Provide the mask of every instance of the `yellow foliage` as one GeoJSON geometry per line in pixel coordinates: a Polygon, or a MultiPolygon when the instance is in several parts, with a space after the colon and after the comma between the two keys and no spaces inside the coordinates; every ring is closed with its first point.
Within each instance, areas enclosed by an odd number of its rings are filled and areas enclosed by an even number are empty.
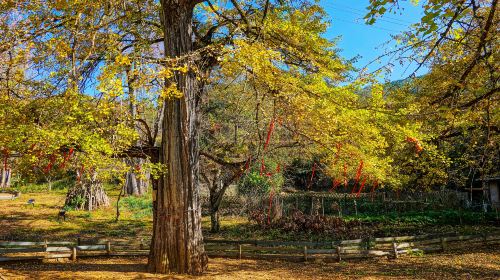
{"type": "Polygon", "coordinates": [[[168,86],[163,88],[163,90],[161,94],[161,98],[168,100],[171,99],[184,97],[182,92],[178,90],[177,85],[178,84],[172,83],[168,86]]]}

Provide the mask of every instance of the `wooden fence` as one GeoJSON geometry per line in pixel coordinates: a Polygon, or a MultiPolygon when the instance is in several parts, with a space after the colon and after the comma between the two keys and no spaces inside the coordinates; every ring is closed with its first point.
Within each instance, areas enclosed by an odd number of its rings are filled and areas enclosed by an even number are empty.
{"type": "Polygon", "coordinates": [[[20,197],[20,192],[14,191],[8,191],[0,190],[0,200],[12,200],[20,197]]]}
{"type": "MultiPolygon", "coordinates": [[[[401,255],[408,254],[421,254],[425,252],[439,252],[473,246],[500,244],[500,232],[496,233],[459,236],[433,236],[427,235],[361,239],[326,242],[267,241],[250,240],[238,241],[205,239],[205,246],[207,253],[210,257],[217,257],[259,259],[281,259],[293,261],[305,261],[313,259],[321,259],[335,261],[357,258],[384,257],[397,258],[401,255]]],[[[36,260],[41,259],[70,259],[75,260],[79,257],[100,256],[147,256],[149,252],[149,239],[141,239],[130,241],[101,239],[101,240],[79,240],[75,242],[67,241],[20,242],[14,241],[0,241],[0,261],[36,260]]]]}
{"type": "MultiPolygon", "coordinates": [[[[403,192],[379,191],[371,193],[365,193],[317,192],[313,192],[281,193],[274,196],[274,205],[279,205],[285,214],[292,210],[297,209],[305,213],[311,214],[336,215],[340,216],[347,215],[369,213],[378,213],[420,211],[450,209],[461,209],[466,207],[467,193],[448,190],[443,191],[423,192],[403,192]]],[[[265,196],[256,203],[257,208],[266,208],[268,204],[269,198],[265,196]]]]}

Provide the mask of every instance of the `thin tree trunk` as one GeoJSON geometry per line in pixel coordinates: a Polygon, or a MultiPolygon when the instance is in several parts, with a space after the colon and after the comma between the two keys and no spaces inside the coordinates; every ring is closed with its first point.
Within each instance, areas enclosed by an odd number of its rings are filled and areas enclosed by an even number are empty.
{"type": "MultiPolygon", "coordinates": [[[[130,158],[125,160],[129,167],[129,170],[126,175],[125,189],[125,193],[128,195],[141,196],[147,193],[149,178],[140,178],[137,173],[142,171],[140,170],[145,162],[145,159],[139,158],[130,158]]],[[[138,118],[137,107],[137,103],[135,89],[133,82],[138,77],[131,73],[132,66],[126,70],[127,83],[129,100],[129,105],[130,115],[136,129],[137,133],[141,136],[141,130],[136,119],[138,118]]],[[[141,140],[137,140],[136,146],[141,146],[141,140]]]]}
{"type": "Polygon", "coordinates": [[[219,214],[218,209],[212,209],[211,207],[210,211],[211,223],[211,230],[209,230],[213,233],[216,233],[220,231],[220,225],[219,214]]]}
{"type": "Polygon", "coordinates": [[[50,193],[52,190],[52,179],[51,178],[47,178],[48,190],[50,193]]]}
{"type": "MultiPolygon", "coordinates": [[[[168,98],[164,104],[165,108],[163,121],[161,162],[167,166],[169,172],[160,179],[157,192],[153,194],[155,207],[153,225],[153,234],[150,257],[148,263],[149,271],[159,273],[175,273],[201,274],[206,268],[208,259],[204,250],[201,226],[201,207],[199,201],[199,150],[198,145],[200,98],[202,88],[194,72],[191,70],[186,73],[177,71],[172,79],[167,80],[167,86],[175,84],[184,95],[180,98],[168,98]]],[[[178,57],[188,54],[192,51],[192,25],[194,2],[179,0],[162,0],[162,19],[165,35],[165,52],[167,57],[178,57]]]]}
{"type": "Polygon", "coordinates": [[[232,168],[228,168],[224,166],[220,166],[219,168],[213,169],[211,170],[212,176],[209,176],[213,179],[211,181],[206,173],[201,173],[208,186],[209,190],[210,215],[211,217],[211,227],[210,231],[213,233],[216,233],[220,231],[220,225],[219,212],[220,206],[226,190],[232,182],[239,177],[240,172],[239,168],[236,169],[232,168]]]}
{"type": "Polygon", "coordinates": [[[9,188],[11,183],[12,171],[12,169],[8,168],[2,168],[2,171],[0,175],[0,188],[9,188]]]}
{"type": "Polygon", "coordinates": [[[218,170],[217,174],[215,174],[212,184],[209,190],[210,213],[211,221],[211,227],[210,231],[213,233],[216,233],[220,231],[219,209],[224,195],[227,188],[232,180],[232,179],[228,177],[231,174],[226,174],[218,170]],[[222,177],[220,175],[221,173],[224,174],[222,177]]]}
{"type": "Polygon", "coordinates": [[[116,213],[115,222],[118,222],[120,215],[120,210],[119,206],[120,200],[123,194],[124,189],[122,188],[120,191],[120,192],[117,199],[116,208],[116,213]]]}
{"type": "Polygon", "coordinates": [[[7,183],[6,183],[8,179],[7,178],[8,174],[7,176],[7,170],[6,168],[2,168],[2,173],[0,175],[0,188],[5,188],[7,187],[7,183]]]}

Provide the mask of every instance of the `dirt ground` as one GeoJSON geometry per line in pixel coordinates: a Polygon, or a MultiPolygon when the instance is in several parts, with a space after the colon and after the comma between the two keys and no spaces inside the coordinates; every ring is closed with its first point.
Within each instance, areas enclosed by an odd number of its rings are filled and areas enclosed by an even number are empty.
{"type": "Polygon", "coordinates": [[[240,280],[249,279],[255,280],[274,279],[500,279],[500,246],[452,252],[445,254],[436,254],[420,256],[408,256],[395,260],[391,260],[383,258],[367,260],[335,263],[323,263],[319,262],[297,263],[278,261],[244,260],[237,260],[216,258],[210,260],[208,271],[204,276],[196,277],[173,275],[158,275],[145,272],[146,258],[101,258],[81,259],[75,262],[55,263],[28,262],[4,264],[0,264],[0,280],[21,279],[184,279],[236,279],[240,280]]]}

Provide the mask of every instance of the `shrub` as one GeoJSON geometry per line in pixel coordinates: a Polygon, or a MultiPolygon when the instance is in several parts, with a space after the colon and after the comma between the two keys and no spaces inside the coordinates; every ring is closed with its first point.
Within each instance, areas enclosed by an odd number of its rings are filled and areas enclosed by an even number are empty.
{"type": "Polygon", "coordinates": [[[258,226],[264,229],[280,229],[286,232],[299,232],[343,235],[348,231],[362,224],[357,220],[347,221],[339,217],[316,215],[309,215],[297,210],[293,212],[289,216],[280,218],[274,221],[268,218],[266,213],[262,210],[254,210],[249,213],[249,220],[256,222],[258,226]]]}
{"type": "Polygon", "coordinates": [[[307,160],[300,158],[296,158],[285,168],[284,172],[284,176],[286,179],[286,185],[294,188],[298,190],[304,190],[325,191],[331,188],[333,183],[330,177],[323,173],[324,167],[321,163],[321,156],[316,156],[312,159],[307,160]],[[311,180],[313,169],[314,164],[321,166],[315,169],[314,177],[312,181],[311,180]]]}
{"type": "Polygon", "coordinates": [[[260,172],[252,171],[247,174],[244,177],[238,184],[238,191],[240,194],[247,195],[256,196],[268,194],[273,190],[276,192],[280,191],[283,185],[284,181],[283,177],[281,173],[276,173],[268,175],[260,175],[260,172]]]}
{"type": "Polygon", "coordinates": [[[65,210],[69,210],[82,209],[86,202],[86,198],[84,196],[80,195],[74,195],[70,200],[64,207],[65,210]]]}

